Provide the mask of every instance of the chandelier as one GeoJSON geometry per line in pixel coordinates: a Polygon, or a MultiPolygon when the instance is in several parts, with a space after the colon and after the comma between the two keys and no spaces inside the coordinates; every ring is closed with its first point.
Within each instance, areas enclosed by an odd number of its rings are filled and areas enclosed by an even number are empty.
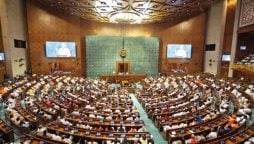
{"type": "Polygon", "coordinates": [[[110,22],[115,23],[121,23],[125,24],[123,23],[130,24],[137,24],[141,23],[142,19],[140,16],[140,14],[134,12],[124,11],[122,12],[120,12],[112,13],[109,17],[110,22]]]}
{"type": "MultiPolygon", "coordinates": [[[[134,0],[127,0],[129,1],[121,2],[117,2],[115,5],[114,2],[110,4],[111,3],[106,3],[109,5],[108,12],[106,15],[103,11],[99,14],[104,17],[108,20],[108,21],[112,23],[129,24],[139,24],[141,23],[143,18],[145,18],[143,12],[144,11],[138,11],[138,10],[134,8],[134,0]],[[119,4],[119,6],[116,5],[119,4]],[[118,10],[113,10],[116,9],[118,10]]],[[[97,1],[95,5],[97,5],[94,7],[98,10],[96,11],[101,11],[101,2],[99,2],[97,1]]]]}

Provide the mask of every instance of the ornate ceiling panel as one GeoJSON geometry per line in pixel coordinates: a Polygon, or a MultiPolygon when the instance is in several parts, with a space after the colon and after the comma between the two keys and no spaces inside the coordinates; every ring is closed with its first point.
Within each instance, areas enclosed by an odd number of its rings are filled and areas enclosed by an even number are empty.
{"type": "Polygon", "coordinates": [[[173,20],[180,19],[187,17],[190,17],[196,14],[201,13],[211,6],[215,1],[221,1],[219,0],[35,0],[40,3],[50,8],[70,15],[74,15],[85,19],[102,22],[117,23],[140,24],[161,22],[173,20]]]}

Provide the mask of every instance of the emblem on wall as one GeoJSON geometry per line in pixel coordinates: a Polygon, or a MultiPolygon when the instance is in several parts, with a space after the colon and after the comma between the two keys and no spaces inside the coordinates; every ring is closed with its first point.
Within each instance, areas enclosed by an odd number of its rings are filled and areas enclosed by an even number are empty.
{"type": "Polygon", "coordinates": [[[124,58],[126,57],[127,53],[128,52],[124,49],[121,49],[120,54],[121,57],[124,58]]]}

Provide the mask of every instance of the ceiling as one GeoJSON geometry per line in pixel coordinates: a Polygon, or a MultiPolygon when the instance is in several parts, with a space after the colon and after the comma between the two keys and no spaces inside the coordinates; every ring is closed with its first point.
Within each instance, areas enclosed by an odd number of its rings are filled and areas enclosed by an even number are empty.
{"type": "Polygon", "coordinates": [[[155,23],[169,21],[174,21],[180,19],[187,18],[203,12],[208,8],[215,2],[221,0],[35,0],[40,3],[56,11],[63,12],[67,14],[77,16],[84,19],[96,21],[100,22],[115,23],[138,24],[155,23]]]}

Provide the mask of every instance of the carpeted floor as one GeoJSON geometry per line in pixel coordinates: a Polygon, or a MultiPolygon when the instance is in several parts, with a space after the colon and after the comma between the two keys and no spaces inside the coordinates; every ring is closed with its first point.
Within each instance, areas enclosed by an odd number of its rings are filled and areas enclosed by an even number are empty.
{"type": "Polygon", "coordinates": [[[157,144],[167,144],[167,141],[165,141],[158,130],[154,125],[153,123],[148,117],[145,111],[141,105],[136,98],[134,94],[130,94],[131,97],[133,101],[133,103],[137,108],[140,114],[141,118],[144,122],[147,130],[153,135],[154,143],[157,144]]]}

